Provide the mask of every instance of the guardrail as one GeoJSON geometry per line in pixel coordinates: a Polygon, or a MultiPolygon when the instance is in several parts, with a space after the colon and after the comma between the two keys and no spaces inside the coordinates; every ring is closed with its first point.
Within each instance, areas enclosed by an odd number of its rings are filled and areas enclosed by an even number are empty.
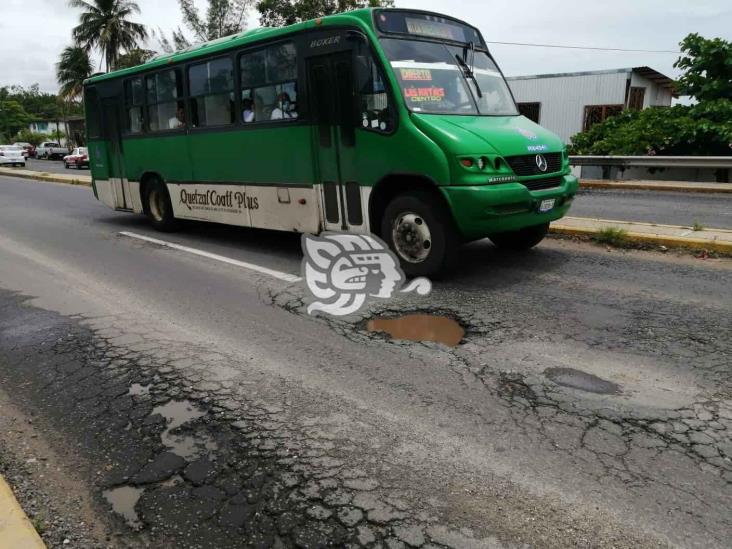
{"type": "Polygon", "coordinates": [[[610,156],[570,155],[569,160],[570,165],[577,166],[598,166],[633,167],[652,167],[667,168],[674,167],[697,168],[726,169],[732,168],[732,156],[610,156]]]}

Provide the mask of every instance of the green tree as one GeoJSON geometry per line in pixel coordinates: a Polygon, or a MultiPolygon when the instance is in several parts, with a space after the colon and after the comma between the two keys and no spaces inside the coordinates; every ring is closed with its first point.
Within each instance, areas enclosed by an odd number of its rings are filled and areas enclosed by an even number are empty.
{"type": "Polygon", "coordinates": [[[17,133],[31,121],[31,117],[24,109],[22,105],[18,101],[10,99],[0,99],[0,134],[4,139],[8,139],[17,133]]]}
{"type": "Polygon", "coordinates": [[[674,67],[681,69],[683,74],[678,81],[677,91],[681,94],[693,96],[700,102],[709,100],[722,99],[732,100],[732,43],[721,38],[707,39],[695,33],[691,33],[680,44],[683,55],[675,62],[674,67]]]}
{"type": "Polygon", "coordinates": [[[58,99],[65,128],[65,134],[69,135],[68,116],[73,113],[75,104],[81,104],[83,93],[83,82],[93,74],[93,68],[88,51],[79,46],[69,46],[64,49],[56,66],[57,74],[57,80],[60,86],[58,99]]]}
{"type": "Polygon", "coordinates": [[[256,6],[260,14],[260,23],[264,26],[283,26],[332,14],[367,7],[390,7],[394,5],[393,0],[260,0],[256,6]]]}
{"type": "Polygon", "coordinates": [[[83,82],[93,74],[93,67],[87,50],[79,46],[69,46],[64,49],[60,55],[60,59],[56,66],[57,80],[60,86],[59,95],[61,100],[72,101],[81,98],[83,91],[83,82]]]}
{"type": "Polygon", "coordinates": [[[156,55],[156,51],[141,48],[137,48],[127,52],[127,53],[120,55],[118,60],[117,67],[119,69],[127,68],[137,66],[145,63],[151,59],[156,55]]]}
{"type": "Polygon", "coordinates": [[[41,142],[46,141],[48,137],[47,134],[36,132],[34,132],[27,128],[22,128],[15,137],[14,141],[20,142],[29,143],[35,146],[39,145],[41,142]]]}
{"type": "Polygon", "coordinates": [[[208,0],[208,5],[203,15],[192,0],[178,0],[184,23],[187,28],[194,35],[192,39],[186,36],[183,30],[179,28],[173,31],[170,40],[160,31],[160,41],[162,49],[167,52],[184,49],[195,43],[205,42],[238,33],[244,30],[246,26],[246,14],[254,0],[208,0]]]}
{"type": "Polygon", "coordinates": [[[627,110],[620,114],[593,126],[588,131],[575,135],[572,139],[571,153],[575,154],[604,155],[700,155],[722,156],[732,155],[732,102],[724,99],[713,101],[706,101],[692,106],[678,105],[671,107],[656,107],[638,111],[627,110]]]}
{"type": "Polygon", "coordinates": [[[131,21],[128,17],[140,12],[139,7],[133,0],[69,0],[69,6],[83,10],[79,20],[79,24],[71,31],[74,41],[86,50],[98,49],[102,55],[107,71],[115,70],[120,56],[123,51],[130,51],[138,47],[139,43],[147,38],[147,31],[144,25],[131,21]]]}
{"type": "Polygon", "coordinates": [[[33,119],[42,120],[55,120],[60,114],[60,110],[57,95],[40,91],[38,84],[34,84],[27,88],[20,86],[0,87],[0,100],[14,100],[21,104],[23,108],[33,119]]]}

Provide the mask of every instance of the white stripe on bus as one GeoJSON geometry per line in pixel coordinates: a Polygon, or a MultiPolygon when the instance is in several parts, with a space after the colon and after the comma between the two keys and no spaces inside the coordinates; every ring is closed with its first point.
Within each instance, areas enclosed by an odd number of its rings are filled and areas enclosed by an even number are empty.
{"type": "Polygon", "coordinates": [[[250,263],[237,260],[232,258],[181,245],[126,231],[123,231],[118,234],[125,236],[141,240],[211,259],[250,270],[263,274],[288,282],[298,282],[303,279],[298,276],[250,263]]]}

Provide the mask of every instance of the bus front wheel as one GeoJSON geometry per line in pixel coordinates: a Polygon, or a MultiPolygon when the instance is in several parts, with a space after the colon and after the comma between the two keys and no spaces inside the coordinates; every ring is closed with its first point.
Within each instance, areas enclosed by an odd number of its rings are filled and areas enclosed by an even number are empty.
{"type": "Polygon", "coordinates": [[[439,276],[450,271],[456,264],[459,240],[450,212],[438,198],[427,192],[415,191],[396,196],[387,206],[382,220],[381,233],[382,238],[396,254],[405,273],[410,277],[421,276],[439,276]]]}
{"type": "Polygon", "coordinates": [[[147,185],[144,199],[145,211],[153,226],[158,230],[167,232],[177,229],[177,223],[173,211],[171,201],[167,190],[162,181],[155,179],[147,185]]]}
{"type": "Polygon", "coordinates": [[[514,251],[522,251],[530,249],[540,243],[548,233],[549,223],[527,227],[519,230],[493,234],[490,237],[491,241],[499,248],[514,251]]]}

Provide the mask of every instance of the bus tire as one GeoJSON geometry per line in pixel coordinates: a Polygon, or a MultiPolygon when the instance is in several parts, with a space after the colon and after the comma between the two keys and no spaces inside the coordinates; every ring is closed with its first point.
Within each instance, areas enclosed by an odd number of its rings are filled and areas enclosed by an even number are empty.
{"type": "Polygon", "coordinates": [[[549,223],[527,227],[518,230],[494,234],[490,236],[491,240],[498,248],[513,251],[525,251],[535,246],[541,242],[548,233],[549,223]]]}
{"type": "Polygon", "coordinates": [[[151,222],[154,228],[160,231],[167,232],[173,231],[177,229],[178,225],[173,213],[172,205],[169,194],[165,185],[158,179],[154,179],[147,184],[144,198],[144,210],[151,222]]]}
{"type": "Polygon", "coordinates": [[[395,197],[387,206],[382,219],[381,234],[382,238],[395,253],[405,274],[410,277],[423,276],[438,277],[447,273],[456,265],[460,241],[451,214],[441,201],[428,192],[420,191],[412,191],[395,197]]]}

